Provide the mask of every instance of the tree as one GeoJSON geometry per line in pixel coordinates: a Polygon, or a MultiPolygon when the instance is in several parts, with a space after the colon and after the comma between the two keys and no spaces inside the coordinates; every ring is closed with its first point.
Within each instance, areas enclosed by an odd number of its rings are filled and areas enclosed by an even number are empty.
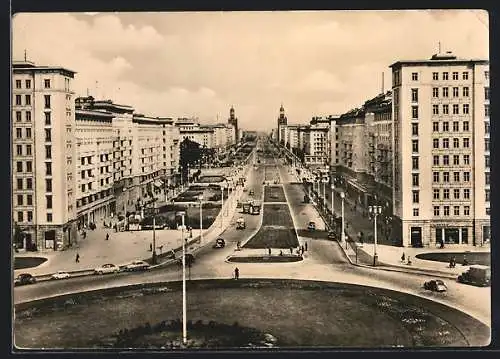
{"type": "Polygon", "coordinates": [[[179,163],[181,167],[181,171],[182,171],[181,175],[184,182],[187,178],[188,174],[188,167],[195,168],[196,162],[201,161],[202,155],[202,150],[199,143],[192,141],[186,138],[181,142],[180,149],[180,159],[179,163]]]}

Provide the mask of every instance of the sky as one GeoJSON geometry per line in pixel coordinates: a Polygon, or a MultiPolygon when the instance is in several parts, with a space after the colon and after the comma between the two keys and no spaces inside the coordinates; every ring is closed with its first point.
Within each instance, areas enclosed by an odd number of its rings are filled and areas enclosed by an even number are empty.
{"type": "Polygon", "coordinates": [[[388,11],[250,12],[100,13],[22,13],[12,17],[12,60],[23,60],[25,51],[28,60],[38,65],[62,66],[77,72],[73,86],[76,96],[84,96],[88,93],[98,99],[110,99],[117,103],[131,105],[140,113],[151,116],[172,117],[198,117],[202,123],[226,122],[233,105],[241,129],[270,131],[275,126],[280,106],[284,106],[289,124],[305,124],[314,116],[346,113],[382,91],[382,71],[385,75],[384,89],[388,90],[391,83],[390,65],[398,60],[428,59],[437,52],[441,42],[441,52],[451,51],[460,58],[489,59],[488,13],[480,10],[416,10],[388,11]]]}

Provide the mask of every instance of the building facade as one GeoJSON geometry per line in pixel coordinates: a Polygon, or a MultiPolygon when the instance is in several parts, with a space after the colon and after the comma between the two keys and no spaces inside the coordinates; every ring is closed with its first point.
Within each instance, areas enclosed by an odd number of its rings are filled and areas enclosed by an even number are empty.
{"type": "Polygon", "coordinates": [[[490,240],[490,207],[489,106],[489,66],[487,60],[464,60],[448,53],[435,55],[430,60],[398,61],[390,66],[392,70],[394,158],[393,173],[393,207],[403,245],[422,246],[444,243],[455,244],[481,245],[490,240]]]}

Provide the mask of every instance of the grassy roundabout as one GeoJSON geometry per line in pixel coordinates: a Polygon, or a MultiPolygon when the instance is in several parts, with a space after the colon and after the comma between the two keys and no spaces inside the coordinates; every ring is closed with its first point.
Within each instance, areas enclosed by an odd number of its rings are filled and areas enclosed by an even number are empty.
{"type": "Polygon", "coordinates": [[[36,267],[48,260],[44,257],[15,257],[14,260],[14,270],[36,267]]]}
{"type": "Polygon", "coordinates": [[[479,264],[489,266],[491,265],[491,256],[490,252],[432,252],[430,253],[421,253],[416,255],[416,259],[417,258],[424,260],[436,261],[448,263],[453,256],[456,259],[457,263],[462,263],[465,256],[469,264],[479,264]]]}
{"type": "MultiPolygon", "coordinates": [[[[266,334],[274,339],[274,347],[391,347],[395,346],[414,347],[449,347],[482,346],[489,344],[490,331],[487,326],[460,311],[426,299],[384,289],[336,283],[271,279],[241,279],[237,280],[204,280],[188,282],[187,314],[190,321],[191,347],[229,348],[233,342],[245,347],[264,346],[266,334]]],[[[181,281],[99,290],[21,304],[15,306],[14,341],[18,348],[117,348],[122,347],[175,348],[181,332],[177,318],[181,318],[181,281]]]]}
{"type": "Polygon", "coordinates": [[[265,186],[264,189],[264,202],[286,202],[286,199],[283,187],[279,186],[265,186]]]}

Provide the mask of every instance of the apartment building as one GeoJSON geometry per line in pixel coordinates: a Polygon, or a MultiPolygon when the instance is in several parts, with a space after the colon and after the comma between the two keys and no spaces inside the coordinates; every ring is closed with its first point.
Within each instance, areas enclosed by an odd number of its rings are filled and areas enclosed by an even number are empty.
{"type": "Polygon", "coordinates": [[[299,143],[298,130],[299,125],[288,125],[287,128],[287,138],[285,142],[285,145],[290,149],[294,148],[298,148],[299,143]]]}
{"type": "Polygon", "coordinates": [[[490,120],[489,105],[489,65],[488,60],[460,59],[450,53],[433,55],[429,60],[398,61],[391,65],[392,73],[394,157],[393,174],[393,200],[394,214],[398,230],[397,236],[402,239],[404,245],[420,246],[433,245],[441,243],[456,244],[481,245],[490,239],[490,170],[489,137],[490,120]]]}
{"type": "Polygon", "coordinates": [[[76,169],[75,152],[76,148],[74,103],[72,87],[75,72],[61,67],[37,66],[32,62],[27,61],[19,62],[14,61],[12,69],[12,132],[11,136],[12,184],[12,214],[13,222],[18,225],[22,233],[19,241],[14,245],[19,249],[35,250],[60,249],[73,243],[77,237],[76,218],[76,169]]]}
{"type": "Polygon", "coordinates": [[[306,165],[317,167],[324,167],[329,165],[330,143],[330,118],[313,117],[306,129],[304,129],[304,160],[306,165]]]}

